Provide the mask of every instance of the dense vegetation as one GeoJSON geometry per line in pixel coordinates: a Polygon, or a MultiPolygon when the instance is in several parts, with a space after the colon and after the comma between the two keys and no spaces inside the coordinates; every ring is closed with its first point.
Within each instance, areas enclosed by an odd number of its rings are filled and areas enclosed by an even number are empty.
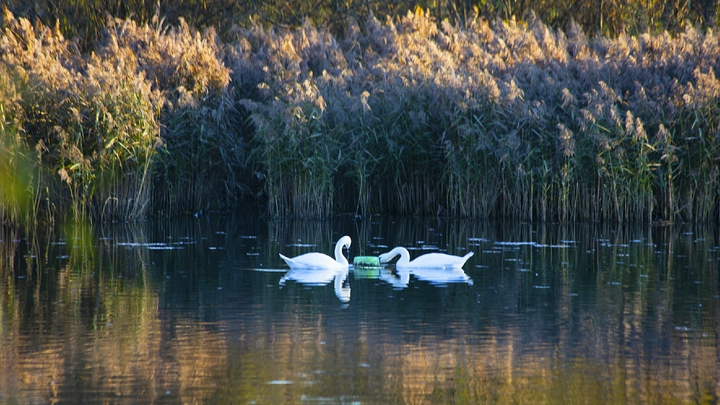
{"type": "Polygon", "coordinates": [[[52,25],[57,21],[63,34],[68,37],[79,37],[81,44],[91,44],[105,27],[107,14],[123,19],[131,18],[141,24],[150,23],[155,15],[162,15],[171,25],[177,25],[182,17],[189,25],[202,29],[210,27],[217,29],[222,39],[236,25],[247,25],[254,17],[274,27],[299,27],[308,19],[315,27],[326,27],[335,37],[342,36],[348,25],[348,16],[362,24],[369,13],[379,16],[393,16],[402,15],[419,7],[425,10],[438,21],[445,21],[461,27],[468,27],[478,15],[489,21],[510,20],[513,16],[525,20],[533,13],[553,29],[568,30],[574,20],[588,33],[614,37],[622,33],[633,35],[667,30],[672,33],[682,32],[688,24],[705,27],[716,25],[720,16],[718,2],[710,0],[669,1],[647,0],[546,0],[540,1],[518,0],[447,0],[443,1],[425,0],[414,1],[402,0],[347,0],[343,1],[311,0],[180,0],[166,1],[128,0],[73,0],[47,1],[5,0],[4,2],[13,14],[52,25]]]}
{"type": "Polygon", "coordinates": [[[156,18],[143,25],[127,18],[107,21],[87,50],[80,39],[66,39],[59,23],[53,28],[4,12],[0,42],[0,216],[8,220],[55,218],[67,212],[99,219],[138,219],[150,214],[172,215],[207,208],[223,208],[251,198],[267,204],[269,214],[320,217],[339,212],[505,217],[533,220],[610,220],[614,221],[703,220],[718,219],[720,86],[716,74],[720,60],[720,38],[711,28],[703,31],[689,24],[676,34],[648,31],[639,35],[587,36],[580,25],[570,22],[566,29],[552,28],[530,13],[527,22],[469,17],[456,24],[438,20],[420,9],[398,18],[347,18],[341,35],[306,21],[296,28],[269,26],[257,18],[218,34],[211,28],[199,33],[183,20],[171,26],[156,18]]]}

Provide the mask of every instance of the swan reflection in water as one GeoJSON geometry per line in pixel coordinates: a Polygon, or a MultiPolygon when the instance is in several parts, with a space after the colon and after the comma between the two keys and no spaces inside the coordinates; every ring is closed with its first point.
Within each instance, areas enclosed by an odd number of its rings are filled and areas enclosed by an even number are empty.
{"type": "Polygon", "coordinates": [[[391,285],[395,289],[402,289],[407,288],[410,280],[410,271],[407,269],[398,269],[396,273],[394,273],[387,269],[385,268],[380,270],[379,279],[391,285]]]}
{"type": "Polygon", "coordinates": [[[341,302],[346,303],[350,301],[351,291],[349,286],[342,286],[347,279],[348,275],[348,268],[342,269],[315,269],[295,268],[290,270],[280,279],[279,284],[281,287],[285,285],[287,280],[291,280],[295,282],[309,286],[325,286],[334,280],[334,291],[337,297],[341,302]]]}
{"type": "Polygon", "coordinates": [[[473,285],[473,280],[462,269],[456,268],[424,268],[416,267],[414,268],[397,268],[397,271],[394,273],[387,269],[383,269],[380,273],[379,278],[389,284],[395,289],[402,289],[407,288],[410,281],[411,274],[417,279],[421,281],[425,281],[435,286],[440,287],[455,283],[465,283],[469,285],[473,285]]]}
{"type": "Polygon", "coordinates": [[[469,258],[473,256],[474,252],[469,252],[464,256],[457,256],[440,253],[430,253],[422,255],[411,261],[409,253],[407,249],[403,247],[396,247],[390,251],[379,256],[380,263],[387,263],[395,257],[399,255],[400,257],[395,266],[397,270],[397,275],[392,275],[391,273],[381,274],[381,279],[391,284],[395,288],[405,288],[409,282],[409,275],[411,274],[419,280],[426,281],[435,286],[442,286],[452,283],[466,283],[472,286],[473,280],[463,271],[462,267],[469,258]]]}
{"type": "Polygon", "coordinates": [[[413,276],[420,280],[429,282],[431,285],[442,286],[453,283],[466,283],[469,285],[473,285],[473,280],[460,268],[436,269],[438,268],[412,268],[410,271],[413,276]]]}

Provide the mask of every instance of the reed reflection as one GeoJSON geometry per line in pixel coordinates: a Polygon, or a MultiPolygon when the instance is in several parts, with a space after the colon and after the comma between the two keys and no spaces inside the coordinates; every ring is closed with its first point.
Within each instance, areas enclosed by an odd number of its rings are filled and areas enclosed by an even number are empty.
{"type": "Polygon", "coordinates": [[[421,403],[611,403],[713,402],[718,396],[717,372],[720,323],[718,229],[703,226],[621,227],[592,224],[575,226],[407,221],[266,222],[248,218],[244,224],[222,218],[173,223],[132,224],[100,227],[80,224],[29,235],[15,229],[2,229],[0,252],[0,403],[98,402],[127,403],[296,403],[303,402],[421,403]],[[277,252],[293,242],[328,247],[344,234],[353,236],[353,255],[378,253],[398,244],[454,252],[467,248],[475,253],[454,282],[432,283],[439,278],[388,266],[325,274],[322,279],[272,271],[283,267],[277,252]]]}

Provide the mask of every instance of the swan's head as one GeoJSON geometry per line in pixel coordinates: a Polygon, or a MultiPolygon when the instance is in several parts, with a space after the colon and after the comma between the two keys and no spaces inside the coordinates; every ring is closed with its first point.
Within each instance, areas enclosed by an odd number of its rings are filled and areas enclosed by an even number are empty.
{"type": "Polygon", "coordinates": [[[380,263],[388,263],[395,255],[393,254],[391,255],[392,252],[387,252],[382,254],[381,254],[378,256],[380,263]]]}
{"type": "Polygon", "coordinates": [[[404,255],[409,257],[409,254],[405,248],[401,247],[395,247],[395,248],[388,252],[381,254],[378,256],[380,263],[387,263],[391,261],[394,257],[399,255],[402,256],[404,255]]]}
{"type": "Polygon", "coordinates": [[[350,236],[346,236],[348,235],[344,236],[338,240],[337,245],[341,247],[342,248],[349,248],[351,245],[351,240],[350,236]]]}

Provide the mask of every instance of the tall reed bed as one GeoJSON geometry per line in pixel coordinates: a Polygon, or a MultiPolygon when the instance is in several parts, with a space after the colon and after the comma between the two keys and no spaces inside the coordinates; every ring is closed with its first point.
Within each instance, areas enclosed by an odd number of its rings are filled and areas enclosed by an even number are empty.
{"type": "Polygon", "coordinates": [[[162,97],[158,117],[162,147],[154,163],[152,199],[153,212],[169,216],[197,211],[206,208],[225,208],[233,205],[246,189],[240,178],[246,165],[246,151],[243,132],[244,113],[232,100],[229,87],[230,71],[221,62],[222,50],[218,39],[213,29],[200,33],[181,20],[179,26],[169,27],[156,18],[153,25],[140,25],[128,20],[110,20],[98,52],[108,59],[122,52],[131,55],[138,61],[134,72],[143,76],[162,97]]]}
{"type": "MultiPolygon", "coordinates": [[[[101,58],[96,55],[80,55],[73,42],[65,39],[58,30],[40,25],[34,26],[24,19],[17,19],[5,10],[0,51],[3,56],[0,71],[12,92],[5,92],[2,102],[3,109],[11,114],[12,128],[1,133],[7,154],[18,156],[24,153],[28,156],[25,163],[10,160],[9,172],[23,170],[32,174],[19,186],[30,201],[46,201],[50,209],[48,213],[71,211],[76,218],[88,216],[115,218],[136,218],[145,214],[150,179],[148,173],[158,137],[157,104],[160,96],[153,93],[147,81],[135,72],[135,59],[121,53],[112,58],[101,58]],[[33,156],[22,151],[34,151],[33,156]]],[[[13,205],[4,196],[1,206],[13,205]]]]}
{"type": "Polygon", "coordinates": [[[565,32],[552,30],[537,19],[488,22],[478,17],[463,28],[437,22],[419,9],[400,18],[380,20],[371,15],[361,24],[350,19],[342,39],[307,22],[292,30],[264,27],[257,21],[235,28],[228,43],[221,43],[212,29],[200,33],[182,22],[168,28],[159,19],[144,27],[129,20],[110,20],[92,54],[83,55],[55,29],[29,23],[5,12],[0,50],[0,91],[3,119],[0,169],[3,173],[1,208],[5,216],[25,212],[61,212],[69,208],[77,215],[131,220],[153,212],[168,215],[230,206],[247,197],[260,197],[271,216],[326,217],[335,212],[382,213],[475,217],[502,217],[532,220],[701,221],[718,218],[719,105],[720,85],[716,76],[720,49],[715,31],[700,32],[691,27],[675,37],[668,34],[588,38],[576,24],[565,32]]]}
{"type": "Polygon", "coordinates": [[[0,218],[29,218],[35,206],[34,202],[30,198],[31,194],[28,189],[28,185],[32,183],[32,177],[34,173],[34,163],[33,154],[28,149],[23,140],[21,132],[22,112],[19,103],[21,97],[15,84],[15,80],[10,79],[11,74],[4,65],[0,65],[0,218]]]}
{"type": "Polygon", "coordinates": [[[240,172],[244,148],[236,133],[239,114],[227,96],[229,74],[220,61],[218,44],[211,30],[203,36],[185,24],[170,28],[157,21],[154,26],[139,26],[131,21],[109,20],[101,40],[90,55],[80,54],[75,42],[65,39],[58,30],[15,17],[5,10],[0,48],[0,105],[3,117],[0,153],[9,157],[2,162],[3,191],[0,201],[4,217],[16,221],[25,210],[19,207],[31,205],[34,218],[40,210],[50,218],[70,212],[75,218],[88,217],[104,220],[137,220],[152,212],[173,215],[212,206],[228,206],[238,198],[240,183],[235,178],[240,172]]]}
{"type": "Polygon", "coordinates": [[[613,221],[704,220],[718,217],[718,81],[715,75],[720,49],[716,32],[701,33],[690,27],[683,34],[588,39],[576,24],[566,32],[553,31],[535,18],[526,24],[513,20],[491,22],[476,18],[467,29],[438,23],[421,11],[381,22],[370,15],[363,31],[353,20],[341,41],[307,23],[293,32],[253,27],[238,30],[232,59],[234,83],[251,104],[256,131],[253,145],[263,150],[252,161],[266,177],[265,188],[272,215],[326,215],[335,210],[355,210],[364,214],[390,211],[409,214],[520,218],[532,220],[609,220],[613,221]]]}

